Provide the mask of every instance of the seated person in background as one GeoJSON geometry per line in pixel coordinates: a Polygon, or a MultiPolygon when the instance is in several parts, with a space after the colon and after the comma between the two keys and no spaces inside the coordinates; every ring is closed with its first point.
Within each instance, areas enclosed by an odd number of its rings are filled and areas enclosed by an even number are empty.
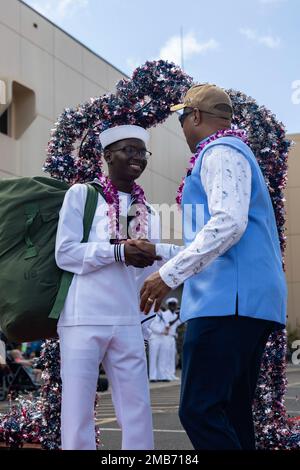
{"type": "Polygon", "coordinates": [[[13,361],[18,364],[22,365],[26,370],[32,379],[35,383],[40,384],[41,380],[42,370],[33,368],[34,363],[34,359],[25,359],[21,351],[17,349],[14,349],[10,351],[10,355],[13,361]]]}

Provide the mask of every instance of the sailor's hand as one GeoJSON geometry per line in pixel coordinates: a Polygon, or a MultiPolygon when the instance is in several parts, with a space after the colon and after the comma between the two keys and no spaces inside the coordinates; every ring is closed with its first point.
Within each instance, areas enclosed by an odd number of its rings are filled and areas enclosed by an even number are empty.
{"type": "Polygon", "coordinates": [[[136,246],[140,250],[146,254],[150,255],[156,260],[161,260],[161,256],[156,256],[156,245],[145,239],[130,239],[126,241],[128,242],[126,243],[136,246]]]}
{"type": "MultiPolygon", "coordinates": [[[[129,265],[140,268],[144,268],[148,266],[152,266],[155,260],[161,259],[157,257],[155,252],[156,251],[149,247],[147,250],[141,248],[141,244],[139,244],[134,240],[128,240],[124,243],[124,247],[125,261],[127,265],[129,265]]],[[[152,245],[148,241],[148,245],[152,245]]]]}

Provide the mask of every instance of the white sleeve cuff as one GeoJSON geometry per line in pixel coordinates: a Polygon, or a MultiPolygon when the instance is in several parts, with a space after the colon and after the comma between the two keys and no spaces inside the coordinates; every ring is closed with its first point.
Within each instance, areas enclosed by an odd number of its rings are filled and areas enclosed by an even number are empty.
{"type": "Polygon", "coordinates": [[[125,245],[123,242],[120,247],[120,252],[121,260],[124,264],[125,260],[125,245]]]}
{"type": "Polygon", "coordinates": [[[114,256],[116,262],[124,262],[125,260],[125,250],[124,252],[125,247],[124,244],[118,243],[112,245],[114,256]]]}

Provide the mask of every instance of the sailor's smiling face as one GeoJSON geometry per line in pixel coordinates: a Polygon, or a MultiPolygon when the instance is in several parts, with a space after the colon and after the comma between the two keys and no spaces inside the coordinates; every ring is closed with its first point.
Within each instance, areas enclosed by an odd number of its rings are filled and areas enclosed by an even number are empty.
{"type": "Polygon", "coordinates": [[[142,140],[135,138],[131,138],[127,139],[124,139],[117,141],[105,148],[104,153],[104,157],[108,165],[110,175],[114,175],[116,178],[120,177],[129,181],[139,178],[147,166],[147,150],[145,144],[142,140]]]}

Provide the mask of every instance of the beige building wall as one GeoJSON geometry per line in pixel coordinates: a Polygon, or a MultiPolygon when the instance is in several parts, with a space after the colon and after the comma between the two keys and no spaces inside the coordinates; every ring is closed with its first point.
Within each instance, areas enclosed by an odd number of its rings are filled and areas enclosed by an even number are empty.
{"type": "Polygon", "coordinates": [[[286,222],[287,236],[286,263],[286,273],[287,277],[289,294],[288,299],[288,321],[291,328],[296,328],[300,329],[300,133],[287,136],[295,142],[289,154],[288,167],[288,181],[286,193],[287,224],[286,222]]]}
{"type": "MultiPolygon", "coordinates": [[[[33,91],[35,95],[35,114],[31,123],[17,139],[0,133],[0,177],[46,175],[41,170],[46,155],[45,151],[53,123],[66,106],[70,107],[86,101],[91,97],[114,91],[116,82],[125,76],[124,74],[19,0],[0,0],[0,79],[6,83],[8,99],[11,98],[10,91],[14,81],[23,86],[28,95],[33,91]]],[[[186,167],[190,153],[184,139],[176,116],[171,116],[164,124],[151,131],[150,149],[153,153],[147,169],[140,180],[144,188],[149,201],[155,203],[163,201],[170,204],[175,202],[176,191],[186,167]]],[[[180,237],[179,232],[175,236],[180,237]]]]}

